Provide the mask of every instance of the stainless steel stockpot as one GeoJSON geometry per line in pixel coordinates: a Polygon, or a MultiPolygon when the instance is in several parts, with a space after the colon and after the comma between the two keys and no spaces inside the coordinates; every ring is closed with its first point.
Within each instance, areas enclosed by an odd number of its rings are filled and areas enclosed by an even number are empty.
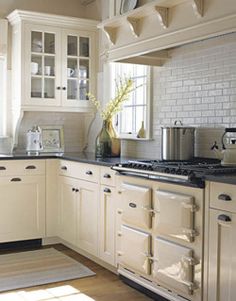
{"type": "Polygon", "coordinates": [[[175,121],[174,126],[161,127],[161,132],[162,136],[161,143],[162,141],[161,148],[161,154],[162,160],[191,160],[194,156],[194,137],[195,127],[187,127],[183,125],[181,121],[175,121]]]}

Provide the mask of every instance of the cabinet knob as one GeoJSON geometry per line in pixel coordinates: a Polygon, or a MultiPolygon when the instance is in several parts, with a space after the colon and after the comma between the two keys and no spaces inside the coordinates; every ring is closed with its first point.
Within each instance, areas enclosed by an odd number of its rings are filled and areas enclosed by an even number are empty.
{"type": "Polygon", "coordinates": [[[106,178],[111,178],[111,175],[107,173],[106,174],[105,173],[103,177],[106,178]]]}
{"type": "Polygon", "coordinates": [[[103,191],[106,193],[111,193],[111,190],[109,188],[105,188],[103,191]]]}
{"type": "Polygon", "coordinates": [[[72,192],[76,191],[76,189],[74,188],[72,188],[72,192]]]}
{"type": "Polygon", "coordinates": [[[67,167],[66,166],[62,166],[61,169],[62,170],[67,170],[67,167]]]}
{"type": "Polygon", "coordinates": [[[20,182],[21,180],[21,178],[13,178],[9,181],[14,182],[20,182]]]}
{"type": "Polygon", "coordinates": [[[30,166],[25,167],[25,169],[29,170],[36,169],[36,166],[32,165],[28,165],[30,166]]]}
{"type": "Polygon", "coordinates": [[[2,166],[0,166],[0,170],[6,170],[6,167],[2,166]]]}
{"type": "Polygon", "coordinates": [[[57,90],[61,90],[61,87],[59,86],[56,87],[57,90]]]}
{"type": "Polygon", "coordinates": [[[62,86],[62,90],[66,90],[66,89],[65,85],[63,88],[62,86]]]}
{"type": "Polygon", "coordinates": [[[221,221],[227,222],[231,222],[231,218],[228,216],[224,214],[222,214],[218,216],[218,220],[221,221]]]}
{"type": "Polygon", "coordinates": [[[79,193],[79,189],[75,189],[76,194],[78,191],[79,193]]]}
{"type": "Polygon", "coordinates": [[[219,200],[226,201],[232,201],[231,197],[229,195],[225,194],[220,194],[218,197],[219,200]]]}
{"type": "Polygon", "coordinates": [[[89,170],[87,171],[86,172],[87,175],[92,175],[93,173],[93,172],[89,170]]]}

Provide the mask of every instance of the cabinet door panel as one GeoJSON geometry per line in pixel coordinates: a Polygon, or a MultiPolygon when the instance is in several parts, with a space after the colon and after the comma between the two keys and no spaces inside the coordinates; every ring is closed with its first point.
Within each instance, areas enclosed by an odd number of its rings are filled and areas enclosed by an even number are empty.
{"type": "Polygon", "coordinates": [[[100,224],[99,228],[100,232],[99,247],[99,255],[101,259],[112,265],[116,264],[115,263],[115,235],[114,230],[115,224],[114,220],[115,216],[114,212],[115,208],[115,189],[110,187],[109,188],[105,186],[101,186],[101,195],[99,205],[100,203],[100,212],[99,216],[100,224]]]}
{"type": "Polygon", "coordinates": [[[210,212],[209,252],[209,274],[208,301],[234,301],[236,294],[236,263],[235,259],[236,247],[235,235],[236,231],[236,214],[234,214],[227,212],[211,209],[210,212]]]}
{"type": "Polygon", "coordinates": [[[71,178],[61,176],[63,177],[59,177],[59,188],[60,186],[59,196],[60,200],[59,204],[59,234],[61,238],[68,242],[72,244],[75,244],[76,240],[76,196],[77,198],[76,192],[73,190],[78,187],[78,180],[71,178]]]}
{"type": "Polygon", "coordinates": [[[24,84],[25,88],[25,99],[23,99],[23,104],[33,106],[59,106],[61,103],[61,69],[60,65],[61,49],[61,32],[58,28],[40,25],[34,25],[30,24],[25,26],[25,44],[26,42],[25,51],[25,80],[24,84]]]}
{"type": "Polygon", "coordinates": [[[89,253],[97,256],[98,252],[98,196],[99,188],[98,184],[91,183],[86,181],[79,181],[79,189],[77,203],[77,246],[82,249],[89,253]]]}
{"type": "Polygon", "coordinates": [[[1,193],[0,204],[0,242],[14,241],[38,238],[41,238],[45,236],[45,181],[44,176],[26,176],[22,177],[7,178],[9,177],[0,178],[0,189],[1,193]]]}

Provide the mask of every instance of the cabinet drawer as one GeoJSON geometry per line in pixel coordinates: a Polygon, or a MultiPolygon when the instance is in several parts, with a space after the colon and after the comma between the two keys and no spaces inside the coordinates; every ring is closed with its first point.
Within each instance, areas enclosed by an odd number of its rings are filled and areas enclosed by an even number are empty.
{"type": "Polygon", "coordinates": [[[234,185],[211,182],[210,185],[210,207],[213,208],[220,209],[233,212],[236,212],[236,186],[234,185]]]}
{"type": "Polygon", "coordinates": [[[0,161],[0,176],[19,175],[41,175],[45,174],[45,160],[7,160],[5,161],[0,161]]]}
{"type": "Polygon", "coordinates": [[[61,160],[59,166],[59,175],[67,176],[89,181],[98,183],[99,179],[99,167],[95,165],[83,163],[73,162],[71,161],[61,160]]]}
{"type": "Polygon", "coordinates": [[[110,167],[101,167],[100,180],[100,181],[102,185],[115,186],[115,173],[117,172],[113,171],[110,167]]]}

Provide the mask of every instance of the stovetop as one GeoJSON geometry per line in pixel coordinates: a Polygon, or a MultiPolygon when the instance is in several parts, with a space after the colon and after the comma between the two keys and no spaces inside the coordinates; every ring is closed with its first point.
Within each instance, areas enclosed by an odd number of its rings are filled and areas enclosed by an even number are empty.
{"type": "Polygon", "coordinates": [[[150,160],[134,160],[124,163],[113,166],[113,169],[117,171],[122,174],[140,176],[151,179],[165,179],[169,181],[176,182],[198,184],[203,182],[203,177],[207,175],[234,174],[236,174],[236,166],[222,166],[221,161],[217,159],[199,158],[194,158],[193,160],[187,161],[172,161],[150,160]]]}

